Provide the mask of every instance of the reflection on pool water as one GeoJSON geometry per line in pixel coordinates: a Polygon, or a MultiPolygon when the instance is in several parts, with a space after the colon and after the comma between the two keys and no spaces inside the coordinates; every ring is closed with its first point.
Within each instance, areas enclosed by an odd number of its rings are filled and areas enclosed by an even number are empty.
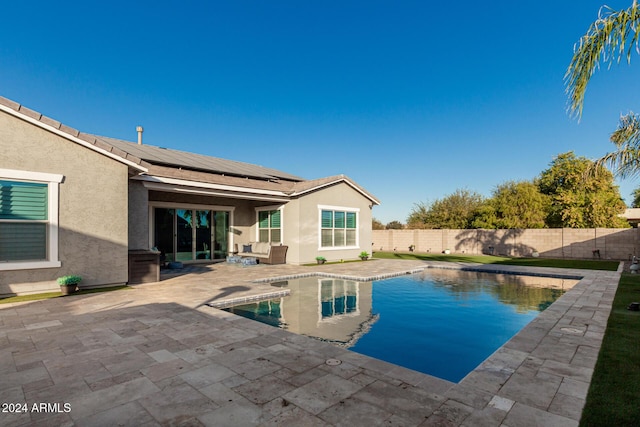
{"type": "Polygon", "coordinates": [[[358,282],[350,280],[319,277],[309,277],[274,283],[274,285],[291,289],[291,294],[285,297],[227,308],[230,312],[286,329],[292,332],[332,342],[357,352],[451,381],[459,381],[577,282],[576,280],[444,270],[427,270],[422,273],[397,277],[373,282],[358,282]]]}

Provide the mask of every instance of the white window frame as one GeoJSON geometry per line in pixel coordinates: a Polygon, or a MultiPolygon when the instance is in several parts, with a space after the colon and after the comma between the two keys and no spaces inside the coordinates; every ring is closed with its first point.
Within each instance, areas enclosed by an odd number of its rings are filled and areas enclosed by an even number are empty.
{"type": "Polygon", "coordinates": [[[27,182],[33,182],[48,185],[48,214],[46,238],[47,260],[29,261],[0,261],[0,271],[54,268],[62,267],[59,258],[59,185],[63,180],[64,176],[60,174],[55,174],[38,172],[4,169],[0,169],[0,179],[27,182]]]}
{"type": "MultiPolygon", "coordinates": [[[[256,226],[255,237],[255,241],[259,242],[260,236],[259,213],[263,211],[280,211],[280,242],[275,242],[283,244],[284,242],[284,205],[274,205],[272,206],[263,206],[255,208],[255,222],[256,226]]],[[[269,236],[271,236],[271,227],[269,227],[269,236]]]]}
{"type": "Polygon", "coordinates": [[[360,248],[359,242],[360,230],[360,209],[356,208],[339,206],[318,205],[318,251],[350,250],[360,248]],[[330,246],[332,247],[322,246],[322,211],[345,212],[356,213],[356,242],[354,246],[330,246]]]}

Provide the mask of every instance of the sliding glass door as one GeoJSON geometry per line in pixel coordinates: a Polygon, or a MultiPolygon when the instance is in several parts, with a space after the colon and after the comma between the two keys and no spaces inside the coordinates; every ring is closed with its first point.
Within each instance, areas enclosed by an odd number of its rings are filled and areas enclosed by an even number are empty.
{"type": "Polygon", "coordinates": [[[193,236],[194,228],[192,223],[193,221],[192,210],[176,209],[176,256],[175,261],[189,261],[193,260],[193,245],[194,241],[193,236]]]}
{"type": "Polygon", "coordinates": [[[156,208],[154,211],[154,246],[160,251],[167,262],[175,261],[175,249],[174,240],[175,216],[175,209],[156,208]]]}
{"type": "Polygon", "coordinates": [[[214,233],[213,234],[214,244],[213,249],[214,259],[225,259],[229,251],[229,229],[230,213],[227,211],[214,211],[212,213],[214,233]]]}
{"type": "Polygon", "coordinates": [[[214,243],[212,241],[213,234],[212,233],[212,211],[208,210],[195,210],[195,245],[194,249],[195,253],[195,259],[202,260],[208,260],[212,259],[212,248],[214,243]]]}
{"type": "Polygon", "coordinates": [[[154,211],[154,244],[165,256],[167,261],[200,261],[225,258],[228,252],[229,212],[203,209],[180,208],[176,209],[156,207],[154,211]]]}

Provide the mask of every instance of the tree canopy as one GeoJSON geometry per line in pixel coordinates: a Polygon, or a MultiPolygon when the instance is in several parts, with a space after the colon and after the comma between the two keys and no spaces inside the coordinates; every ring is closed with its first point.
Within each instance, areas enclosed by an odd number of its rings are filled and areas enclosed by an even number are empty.
{"type": "Polygon", "coordinates": [[[547,227],[555,228],[564,227],[579,228],[602,227],[628,227],[628,223],[617,215],[624,212],[626,207],[614,182],[613,174],[605,168],[599,166],[596,174],[587,174],[587,170],[594,167],[593,162],[583,157],[576,157],[573,152],[568,152],[559,155],[552,161],[549,168],[542,172],[538,181],[538,186],[541,193],[550,197],[551,201],[546,220],[547,227]]]}
{"type": "Polygon", "coordinates": [[[375,230],[381,230],[385,229],[385,227],[383,223],[379,220],[375,218],[372,218],[372,229],[375,230]]]}
{"type": "Polygon", "coordinates": [[[633,200],[631,206],[633,208],[640,208],[640,188],[636,188],[633,192],[633,200]]]}
{"type": "Polygon", "coordinates": [[[540,175],[532,181],[510,181],[497,185],[490,198],[486,199],[477,193],[467,190],[457,190],[452,194],[437,200],[430,204],[419,203],[414,206],[407,220],[407,228],[418,229],[466,229],[473,228],[496,229],[531,228],[591,228],[595,227],[612,228],[629,228],[627,221],[619,216],[626,207],[614,182],[613,174],[605,167],[596,165],[585,157],[577,157],[572,151],[558,155],[540,175]],[[590,174],[586,172],[595,168],[598,173],[590,174]]]}
{"type": "Polygon", "coordinates": [[[480,209],[473,223],[473,228],[498,229],[525,228],[544,228],[546,217],[550,207],[550,198],[540,192],[538,187],[535,183],[528,181],[510,181],[497,186],[492,195],[480,209]]]}
{"type": "Polygon", "coordinates": [[[422,203],[416,204],[412,210],[407,220],[408,228],[445,229],[462,229],[471,228],[474,218],[484,199],[480,194],[464,189],[457,189],[454,193],[441,199],[438,199],[429,205],[422,203]]]}
{"type": "Polygon", "coordinates": [[[386,229],[403,229],[404,227],[402,223],[396,220],[395,220],[386,224],[386,229]]]}

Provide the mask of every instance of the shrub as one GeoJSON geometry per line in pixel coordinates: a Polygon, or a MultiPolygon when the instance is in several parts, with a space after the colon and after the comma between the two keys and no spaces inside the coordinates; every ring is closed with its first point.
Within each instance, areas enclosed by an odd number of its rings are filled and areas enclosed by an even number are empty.
{"type": "Polygon", "coordinates": [[[81,276],[75,275],[69,275],[65,276],[62,276],[57,279],[57,283],[60,285],[71,285],[80,283],[82,279],[81,276]]]}

